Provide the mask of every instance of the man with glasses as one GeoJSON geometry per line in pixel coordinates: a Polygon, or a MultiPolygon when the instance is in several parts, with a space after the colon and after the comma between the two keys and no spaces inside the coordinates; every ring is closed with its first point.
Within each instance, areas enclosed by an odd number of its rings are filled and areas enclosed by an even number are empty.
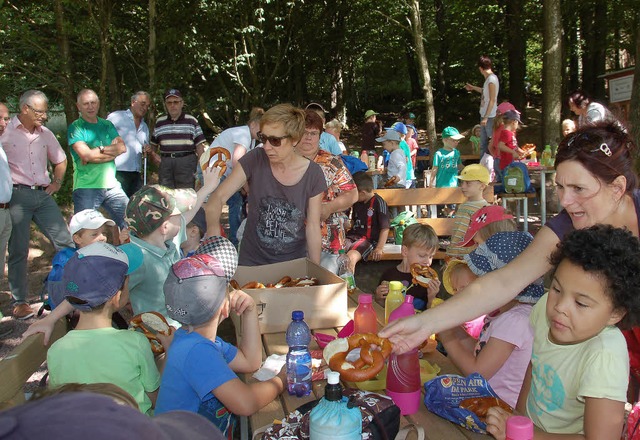
{"type": "Polygon", "coordinates": [[[107,120],[111,121],[124,141],[126,147],[126,151],[115,158],[116,170],[116,178],[120,183],[126,195],[130,198],[143,184],[140,172],[142,165],[142,155],[144,147],[148,145],[149,141],[149,129],[144,119],[151,103],[150,95],[144,91],[139,91],[131,97],[130,109],[112,112],[108,115],[107,120]]]}
{"type": "MultiPolygon", "coordinates": [[[[85,209],[98,209],[103,206],[120,229],[125,227],[124,217],[128,199],[116,177],[116,171],[115,158],[125,152],[126,148],[124,142],[111,122],[98,116],[100,102],[96,93],[89,89],[82,89],[77,96],[77,107],[80,113],[80,117],[70,125],[67,133],[68,141],[74,165],[74,182],[72,195],[74,204],[74,212],[77,213],[85,209]]],[[[113,234],[115,243],[118,243],[118,234],[113,234]]]]}
{"type": "MultiPolygon", "coordinates": [[[[14,304],[13,317],[23,320],[33,316],[34,312],[27,302],[28,289],[27,276],[30,233],[30,226],[32,219],[58,251],[65,247],[74,246],[66,223],[52,195],[60,189],[67,167],[67,159],[65,153],[53,133],[43,125],[47,118],[48,100],[44,93],[30,89],[19,98],[19,114],[10,120],[0,137],[0,141],[6,154],[12,178],[12,194],[9,206],[10,217],[13,225],[9,241],[8,278],[14,304]],[[53,168],[53,177],[50,176],[47,168],[49,161],[53,168]]],[[[0,113],[4,125],[7,115],[0,113]]]]}
{"type": "Polygon", "coordinates": [[[199,157],[207,146],[204,134],[196,118],[183,112],[184,102],[180,91],[176,89],[169,89],[164,95],[164,102],[167,114],[158,118],[151,140],[152,149],[158,148],[158,153],[151,152],[155,161],[159,163],[159,184],[171,188],[195,188],[195,176],[199,157]]]}

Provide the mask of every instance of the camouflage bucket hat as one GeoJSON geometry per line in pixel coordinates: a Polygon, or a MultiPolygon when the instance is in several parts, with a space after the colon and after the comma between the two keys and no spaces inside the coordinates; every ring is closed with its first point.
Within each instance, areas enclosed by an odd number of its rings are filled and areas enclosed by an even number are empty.
{"type": "Polygon", "coordinates": [[[172,215],[181,214],[193,208],[196,202],[197,197],[194,189],[172,189],[159,185],[147,185],[142,188],[131,197],[126,209],[125,220],[131,230],[136,236],[141,237],[147,236],[158,228],[165,221],[172,215]]]}

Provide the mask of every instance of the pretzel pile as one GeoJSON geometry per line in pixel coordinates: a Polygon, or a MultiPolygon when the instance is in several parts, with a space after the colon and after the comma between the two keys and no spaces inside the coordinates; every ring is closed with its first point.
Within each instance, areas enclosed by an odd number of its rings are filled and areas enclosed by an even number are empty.
{"type": "Polygon", "coordinates": [[[204,172],[210,165],[209,165],[212,159],[217,158],[211,165],[213,167],[220,167],[221,169],[219,176],[222,177],[227,170],[227,166],[226,162],[230,159],[230,154],[228,150],[222,147],[214,147],[203,153],[200,158],[200,166],[204,172]]]}
{"type": "Polygon", "coordinates": [[[171,334],[171,328],[164,316],[157,312],[144,312],[133,317],[130,322],[130,329],[136,331],[142,332],[149,341],[154,355],[162,354],[165,350],[157,336],[158,333],[167,336],[171,334]]]}
{"type": "Polygon", "coordinates": [[[313,286],[320,284],[317,278],[309,277],[292,278],[288,276],[285,276],[276,283],[270,283],[266,284],[256,281],[252,281],[247,283],[242,286],[239,285],[236,280],[231,280],[230,285],[236,290],[270,288],[304,287],[313,286]]]}
{"type": "Polygon", "coordinates": [[[347,338],[341,338],[333,340],[324,348],[323,356],[331,370],[339,372],[343,380],[354,382],[361,382],[372,379],[383,369],[385,360],[391,355],[392,345],[388,339],[380,337],[372,333],[365,333],[363,334],[355,334],[347,338]],[[349,352],[356,348],[360,348],[360,358],[352,363],[345,361],[349,352]]]}

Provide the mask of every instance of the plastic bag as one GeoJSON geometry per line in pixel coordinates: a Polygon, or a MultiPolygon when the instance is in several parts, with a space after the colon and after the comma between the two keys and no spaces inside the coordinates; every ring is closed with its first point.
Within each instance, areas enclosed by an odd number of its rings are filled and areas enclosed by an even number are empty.
{"type": "Polygon", "coordinates": [[[499,397],[490,386],[487,380],[476,372],[466,377],[455,375],[445,375],[439,376],[425,383],[425,392],[424,403],[429,411],[443,418],[474,432],[486,434],[486,425],[474,412],[458,407],[461,401],[469,398],[482,397],[499,397]]]}

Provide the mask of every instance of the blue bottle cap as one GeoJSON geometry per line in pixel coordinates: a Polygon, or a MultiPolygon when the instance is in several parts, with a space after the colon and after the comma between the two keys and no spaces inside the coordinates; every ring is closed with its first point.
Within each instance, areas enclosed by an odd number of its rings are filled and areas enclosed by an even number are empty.
{"type": "Polygon", "coordinates": [[[292,320],[296,320],[296,321],[305,319],[304,318],[304,312],[299,310],[297,310],[292,312],[292,320]]]}

